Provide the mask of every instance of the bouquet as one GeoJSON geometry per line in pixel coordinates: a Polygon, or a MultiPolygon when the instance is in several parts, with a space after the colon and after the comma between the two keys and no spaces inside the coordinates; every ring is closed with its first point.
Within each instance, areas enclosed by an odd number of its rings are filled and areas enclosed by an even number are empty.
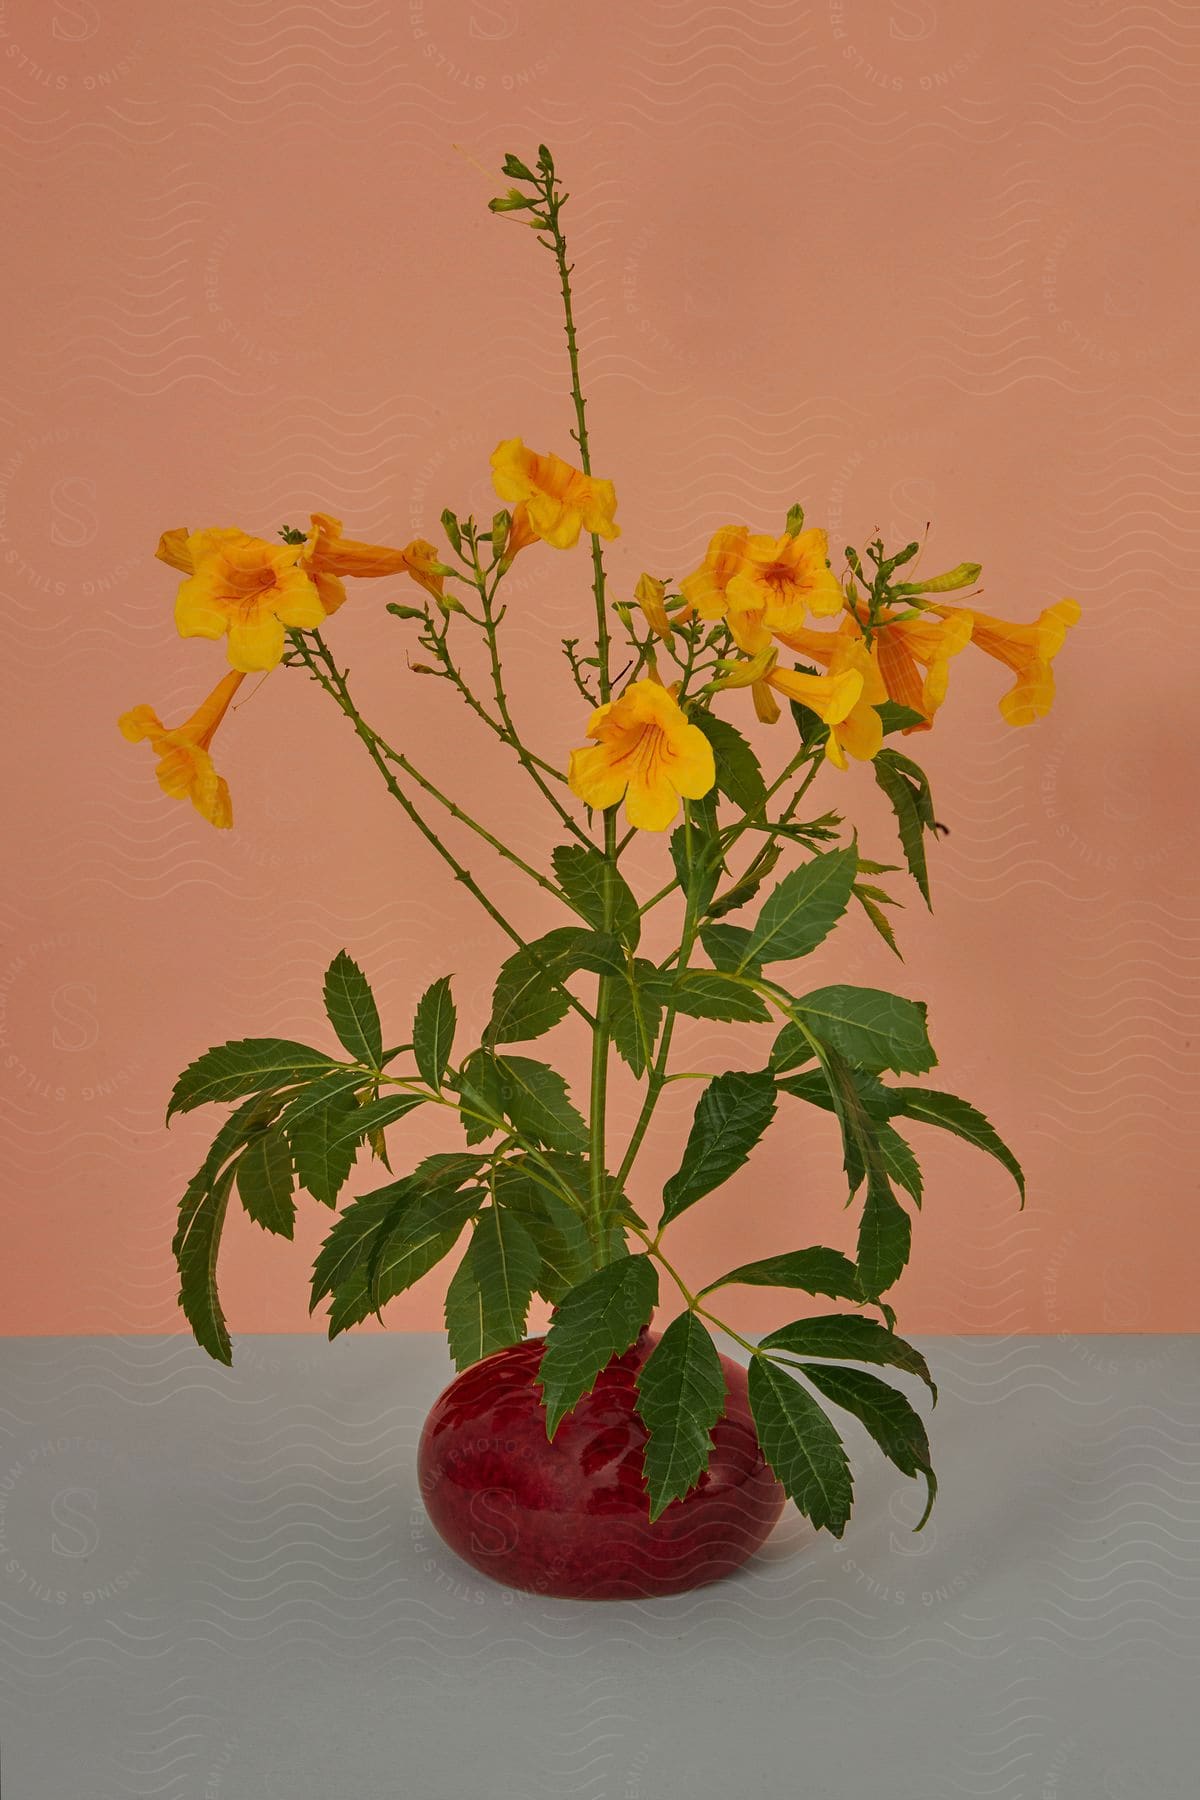
{"type": "Polygon", "coordinates": [[[212,759],[215,736],[246,676],[279,668],[315,684],[344,716],[389,795],[508,941],[480,1042],[463,1042],[448,976],[426,988],[400,1043],[384,1030],[367,976],[343,950],[328,965],[323,996],[336,1048],[241,1036],[201,1054],[177,1079],[167,1117],[210,1104],[233,1106],[182,1198],[174,1242],[182,1308],[201,1346],[225,1363],[232,1351],[216,1285],[220,1236],[234,1200],[263,1230],[291,1238],[300,1191],[337,1210],[360,1155],[379,1163],[377,1183],[340,1206],[314,1265],[311,1299],[335,1336],[381,1310],[443,1259],[457,1256],[444,1303],[450,1355],[462,1370],[523,1339],[534,1294],[554,1306],[537,1371],[548,1441],[662,1303],[675,1313],[636,1376],[649,1519],[702,1484],[727,1389],[713,1332],[741,1346],[757,1440],[778,1482],[813,1525],[841,1536],[852,1507],[852,1479],[837,1416],[858,1418],[896,1468],[936,1492],[926,1428],[914,1405],[878,1368],[932,1381],[923,1356],[899,1334],[887,1296],[905,1267],[923,1179],[904,1126],[914,1120],[954,1133],[1001,1162],[1025,1196],[1021,1166],[984,1114],[963,1099],[914,1081],[935,1067],[924,1005],[876,986],[806,984],[802,961],[856,908],[895,954],[892,878],[910,879],[929,903],[927,848],[940,829],[924,771],[899,745],[938,723],[955,657],[979,650],[1009,671],[999,710],[1012,727],[1031,725],[1052,705],[1053,661],[1080,609],[1059,599],[1029,623],[1009,623],[975,606],[979,564],[922,575],[920,542],[890,547],[878,537],[837,557],[798,503],[781,520],[719,526],[682,580],[644,572],[631,594],[610,595],[604,545],[619,536],[616,488],[593,470],[558,171],[544,145],[532,164],[506,157],[507,190],[490,207],[525,224],[553,262],[561,292],[573,411],[569,457],[504,438],[490,459],[496,511],[441,514],[442,545],[421,538],[399,549],[357,541],[328,513],[266,539],[229,527],[165,531],[156,554],[183,577],[174,605],[180,635],[224,641],[230,669],[187,721],[168,727],[144,704],[121,717],[124,737],[152,748],[159,785],[222,830],[232,825],[232,798],[212,759]],[[546,867],[520,856],[479,795],[451,795],[360,711],[337,651],[337,614],[361,580],[393,582],[387,607],[420,647],[414,670],[437,678],[523,771],[561,836],[546,867]],[[805,1114],[839,1132],[856,1253],[807,1244],[696,1277],[670,1261],[669,1226],[734,1175],[781,1113],[805,1114]],[[575,554],[580,576],[580,633],[563,640],[564,675],[580,696],[579,743],[534,743],[511,707],[505,671],[506,582],[517,558],[575,554]],[[561,907],[561,924],[529,941],[440,834],[450,817],[561,907]],[[902,865],[873,859],[837,809],[837,781],[851,760],[869,765],[894,814],[902,865]],[[699,1084],[692,1125],[661,1196],[638,1188],[638,1158],[668,1083],[699,1084]],[[721,1318],[721,1291],[736,1285],[786,1289],[831,1305],[751,1342],[721,1318]],[[672,1068],[672,1043],[679,1016],[746,1025],[746,1065],[712,1074],[672,1068]],[[408,1165],[403,1120],[428,1107],[452,1108],[462,1123],[462,1148],[408,1165]],[[527,1047],[565,1020],[591,1040],[587,1095],[527,1047]],[[615,1141],[605,1106],[614,1057],[641,1083],[641,1106],[626,1142],[615,1141]],[[648,895],[631,887],[622,859],[638,833],[662,841],[660,879],[648,895]],[[771,729],[767,768],[742,729],[752,716],[771,729]],[[809,794],[830,769],[827,797],[809,794]]]}

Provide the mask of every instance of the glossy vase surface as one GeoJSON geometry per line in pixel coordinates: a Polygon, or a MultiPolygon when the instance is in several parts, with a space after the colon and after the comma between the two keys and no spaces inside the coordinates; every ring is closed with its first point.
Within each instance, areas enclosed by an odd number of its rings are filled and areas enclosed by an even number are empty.
{"type": "Polygon", "coordinates": [[[779,1518],[786,1497],[764,1461],[751,1420],[744,1369],[722,1356],[727,1387],[726,1412],[714,1429],[711,1461],[698,1486],[650,1523],[642,1461],[647,1432],[634,1406],[636,1373],[658,1340],[645,1329],[628,1352],[612,1360],[549,1443],[536,1375],[544,1340],[539,1337],[499,1351],[464,1372],[438,1398],[426,1420],[418,1452],[422,1498],[433,1524],[452,1550],[482,1573],[511,1586],[551,1596],[594,1599],[642,1598],[679,1593],[716,1580],[739,1568],[762,1544],[779,1518]]]}

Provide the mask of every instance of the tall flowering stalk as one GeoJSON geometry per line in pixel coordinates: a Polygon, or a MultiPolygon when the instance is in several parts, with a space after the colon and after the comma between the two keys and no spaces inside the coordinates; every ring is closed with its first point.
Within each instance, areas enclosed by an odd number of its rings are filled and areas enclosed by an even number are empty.
{"type": "Polygon", "coordinates": [[[835,810],[804,817],[807,792],[827,764],[869,763],[895,814],[904,862],[928,904],[926,838],[938,829],[925,773],[886,739],[930,730],[947,694],[950,661],[973,643],[1016,675],[1000,711],[1015,726],[1044,715],[1053,697],[1052,663],[1080,609],[1060,599],[1029,625],[1012,625],[941,597],[976,587],[978,564],[920,578],[916,542],[892,552],[877,538],[834,571],[825,534],[793,506],[778,529],[722,524],[679,587],[645,572],[628,599],[610,600],[603,545],[619,536],[615,486],[593,472],[559,177],[545,146],[534,167],[508,156],[509,189],[491,208],[526,221],[553,258],[561,293],[574,414],[572,459],[505,439],[490,459],[499,508],[487,523],[443,511],[444,552],[423,538],[398,548],[356,541],[326,512],[268,542],[232,528],[166,531],[157,554],[185,577],[175,604],[180,635],[223,640],[232,670],[186,723],[169,730],[145,704],[122,716],[123,734],[153,747],[160,784],[220,828],[232,825],[230,790],[212,765],[211,742],[245,673],[283,667],[305,673],[343,713],[391,796],[514,947],[500,968],[482,1041],[463,1048],[448,976],[421,995],[406,1043],[388,1049],[368,979],[344,951],[328,967],[323,997],[342,1055],[275,1038],[239,1038],[205,1052],[179,1076],[167,1116],[209,1103],[236,1103],[183,1197],[174,1244],[184,1311],[201,1345],[224,1362],[232,1349],[216,1286],[217,1249],[232,1196],[264,1230],[292,1237],[299,1189],[335,1208],[361,1150],[381,1161],[390,1179],[342,1207],[314,1265],[312,1305],[328,1304],[330,1337],[376,1313],[468,1238],[445,1301],[450,1350],[460,1368],[522,1338],[534,1293],[555,1305],[540,1369],[549,1436],[651,1316],[665,1275],[683,1302],[638,1376],[649,1512],[655,1517],[702,1479],[725,1394],[713,1327],[749,1354],[752,1410],[768,1462],[812,1523],[841,1535],[853,1499],[849,1466],[829,1404],[860,1419],[896,1466],[936,1491],[924,1424],[906,1396],[869,1370],[890,1367],[932,1384],[920,1353],[898,1336],[887,1294],[906,1265],[922,1174],[897,1119],[938,1125],[993,1155],[1025,1190],[1020,1165],[983,1114],[953,1094],[883,1078],[923,1076],[935,1066],[923,1005],[881,989],[837,984],[799,992],[789,972],[856,906],[898,954],[883,877],[896,867],[867,859],[835,810]],[[387,609],[416,628],[423,673],[441,678],[518,763],[563,835],[546,868],[534,865],[362,716],[325,629],[361,578],[408,580],[418,589],[387,609]],[[840,1133],[849,1197],[859,1205],[855,1255],[820,1246],[784,1250],[691,1287],[662,1250],[665,1228],[744,1164],[784,1100],[823,1112],[840,1133]],[[504,584],[517,556],[571,551],[589,540],[594,631],[563,640],[569,674],[585,705],[577,746],[531,746],[510,707],[503,654],[504,584]],[[563,923],[529,941],[439,834],[445,813],[562,906],[563,923]],[[679,1016],[776,1027],[743,1068],[702,1076],[670,1068],[679,1016]],[[678,1166],[659,1197],[635,1191],[635,1166],[667,1084],[704,1082],[678,1166]],[[726,1285],[773,1286],[848,1304],[749,1341],[713,1310],[726,1285]],[[512,1051],[573,1015],[591,1036],[587,1114],[553,1066],[512,1051]],[[449,1108],[461,1118],[465,1146],[395,1175],[403,1118],[422,1107],[449,1108]],[[621,866],[630,841],[642,832],[670,834],[658,889],[639,899],[621,866]],[[644,1086],[629,1140],[613,1145],[606,1094],[614,1054],[644,1086]],[[678,909],[676,944],[658,960],[641,951],[645,917],[670,902],[678,909]],[[769,777],[737,722],[754,719],[779,728],[778,772],[769,777]],[[462,655],[474,643],[489,673],[481,692],[462,655]]]}

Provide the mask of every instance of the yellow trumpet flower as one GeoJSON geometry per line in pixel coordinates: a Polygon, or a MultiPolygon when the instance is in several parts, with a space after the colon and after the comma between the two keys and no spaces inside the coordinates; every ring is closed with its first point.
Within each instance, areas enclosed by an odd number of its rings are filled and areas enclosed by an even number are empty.
{"type": "Polygon", "coordinates": [[[735,641],[749,655],[757,654],[771,642],[772,637],[803,626],[807,615],[832,616],[842,609],[843,597],[839,582],[827,566],[828,544],[824,530],[810,529],[777,537],[751,533],[746,526],[726,526],[714,533],[701,566],[682,581],[680,590],[692,611],[706,619],[726,618],[735,641]]]}
{"type": "Polygon", "coordinates": [[[714,787],[716,774],[712,748],[700,729],[689,722],[671,690],[648,678],[633,682],[617,700],[597,708],[586,730],[594,744],[571,751],[568,779],[572,791],[589,806],[603,811],[624,800],[629,825],[645,831],[666,831],[677,815],[680,798],[700,799],[714,787]]]}
{"type": "Polygon", "coordinates": [[[775,692],[812,710],[829,728],[825,756],[839,768],[846,769],[845,750],[866,761],[873,757],[882,743],[882,724],[867,694],[876,690],[877,676],[865,654],[862,659],[843,655],[827,675],[818,675],[775,667],[753,685],[757,717],[771,724],[780,716],[775,692]]]}
{"type": "MultiPolygon", "coordinates": [[[[883,619],[874,627],[869,660],[876,674],[869,679],[874,703],[890,699],[924,716],[921,724],[904,728],[908,731],[928,730],[948,691],[948,658],[958,654],[970,640],[972,615],[964,610],[948,621],[926,617],[883,619]]],[[[825,667],[860,665],[845,659],[853,654],[845,646],[862,642],[860,624],[847,615],[837,633],[802,629],[783,635],[781,641],[801,655],[825,667]]]]}
{"type": "Polygon", "coordinates": [[[344,538],[342,521],[325,513],[313,513],[311,517],[311,530],[301,560],[320,592],[327,614],[334,612],[346,599],[342,578],[375,578],[405,573],[437,599],[443,597],[444,575],[436,547],[424,539],[416,539],[402,549],[376,545],[344,538]]]}
{"type": "Polygon", "coordinates": [[[174,614],[181,637],[228,638],[228,659],[232,666],[243,673],[272,669],[282,660],[286,627],[312,629],[322,624],[327,614],[317,587],[301,561],[304,544],[271,543],[232,528],[192,532],[181,543],[179,531],[166,533],[158,546],[160,558],[191,572],[178,591],[174,614]]]}
{"type": "Polygon", "coordinates": [[[148,740],[159,759],[155,772],[160,786],[170,797],[190,800],[198,812],[214,826],[224,829],[232,826],[232,806],[227,782],[216,773],[209,751],[213,737],[245,675],[237,671],[226,675],[190,718],[176,728],[166,728],[150,705],[137,705],[120,717],[118,724],[123,736],[132,743],[148,740]]]}
{"type": "Polygon", "coordinates": [[[1013,727],[1028,725],[1048,713],[1054,700],[1055,686],[1052,661],[1064,644],[1067,631],[1078,622],[1082,609],[1073,598],[1065,598],[1044,609],[1034,623],[1014,624],[971,609],[954,608],[926,600],[925,605],[947,622],[969,616],[973,624],[970,641],[983,652],[1006,665],[1016,674],[1016,682],[998,703],[1002,717],[1013,727]]]}
{"type": "MultiPolygon", "coordinates": [[[[575,546],[581,531],[614,540],[621,532],[615,521],[616,495],[612,482],[586,475],[552,453],[541,454],[528,449],[518,437],[501,442],[490,458],[495,490],[502,501],[524,504],[521,530],[531,529],[538,538],[561,550],[575,546]]],[[[514,554],[511,533],[505,560],[514,554]]]]}

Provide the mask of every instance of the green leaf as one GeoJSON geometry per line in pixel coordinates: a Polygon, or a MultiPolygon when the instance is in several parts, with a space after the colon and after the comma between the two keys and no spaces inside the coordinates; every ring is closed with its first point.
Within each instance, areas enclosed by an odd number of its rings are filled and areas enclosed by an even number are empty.
{"type": "Polygon", "coordinates": [[[944,1092],[913,1087],[898,1087],[888,1091],[894,1111],[912,1119],[931,1123],[951,1132],[994,1157],[1011,1174],[1017,1185],[1023,1206],[1026,1195],[1024,1174],[1018,1159],[1000,1137],[984,1114],[962,1099],[944,1092]]]}
{"type": "Polygon", "coordinates": [[[561,1422],[593,1384],[610,1360],[628,1349],[650,1317],[658,1297],[657,1269],[647,1256],[638,1253],[606,1265],[565,1295],[551,1320],[539,1369],[539,1379],[547,1414],[547,1436],[552,1440],[561,1422]]]}
{"type": "Polygon", "coordinates": [[[744,812],[753,812],[766,799],[766,787],[757,757],[742,734],[729,722],[699,708],[690,715],[690,720],[708,740],[713,750],[716,772],[716,789],[744,812]]]}
{"type": "Polygon", "coordinates": [[[234,1040],[208,1050],[183,1071],[175,1084],[167,1114],[168,1122],[175,1113],[186,1112],[209,1102],[227,1101],[311,1080],[339,1066],[332,1057],[293,1041],[274,1038],[234,1040]]]}
{"type": "Polygon", "coordinates": [[[351,1056],[375,1069],[381,1066],[383,1055],[382,1033],[378,1011],[372,991],[362,971],[343,949],[334,959],[324,977],[324,999],[327,1014],[340,1042],[351,1056]]]}
{"type": "Polygon", "coordinates": [[[712,1430],[725,1411],[726,1385],[720,1358],[711,1336],[694,1312],[686,1311],[672,1321],[637,1376],[636,1408],[649,1434],[643,1453],[652,1522],[676,1499],[689,1493],[707,1468],[712,1446],[712,1430]]]}
{"type": "Polygon", "coordinates": [[[500,968],[493,995],[492,1014],[485,1036],[489,1042],[520,1041],[538,1037],[562,1019],[571,1003],[564,984],[569,975],[581,969],[624,979],[626,963],[615,936],[568,926],[556,929],[516,951],[500,968]]]}
{"type": "Polygon", "coordinates": [[[587,1125],[569,1099],[564,1078],[546,1065],[523,1057],[497,1056],[495,1060],[499,1094],[505,1115],[522,1134],[550,1148],[568,1151],[585,1151],[589,1142],[587,1125]]]}
{"type": "Polygon", "coordinates": [[[293,1238],[296,1208],[293,1192],[294,1181],[291,1150],[282,1125],[278,1125],[251,1138],[236,1167],[238,1193],[247,1214],[263,1229],[288,1239],[293,1238]]]}
{"type": "Polygon", "coordinates": [[[818,1530],[824,1528],[840,1539],[850,1516],[853,1500],[853,1480],[839,1433],[812,1396],[778,1366],[756,1356],[749,1368],[749,1396],[758,1438],[767,1462],[789,1497],[818,1530]]]}
{"type": "Polygon", "coordinates": [[[920,1168],[911,1147],[888,1122],[893,1110],[893,1090],[885,1088],[876,1077],[863,1070],[852,1068],[826,1049],[826,1064],[818,1069],[789,1076],[777,1084],[779,1090],[836,1113],[842,1125],[847,1147],[846,1165],[853,1193],[863,1178],[870,1154],[875,1154],[886,1173],[908,1191],[919,1207],[922,1199],[923,1186],[920,1168]],[[855,1106],[856,1119],[848,1118],[849,1106],[855,1106]]]}
{"type": "MultiPolygon", "coordinates": [[[[542,1170],[540,1184],[528,1158],[503,1161],[496,1169],[494,1191],[497,1203],[516,1214],[536,1247],[541,1263],[535,1285],[536,1291],[553,1304],[588,1275],[591,1267],[591,1245],[587,1226],[582,1216],[554,1189],[546,1185],[547,1177],[542,1170]]],[[[580,1169],[586,1181],[586,1164],[581,1162],[580,1169]]]]}
{"type": "Polygon", "coordinates": [[[468,1145],[482,1142],[501,1128],[503,1111],[499,1076],[494,1055],[484,1047],[473,1052],[464,1060],[459,1073],[459,1094],[464,1110],[459,1114],[468,1145]]]}
{"type": "Polygon", "coordinates": [[[391,1227],[399,1223],[407,1212],[430,1194],[454,1194],[477,1173],[483,1158],[465,1153],[440,1153],[425,1159],[412,1173],[355,1200],[346,1207],[324,1241],[314,1266],[309,1309],[310,1313],[325,1295],[346,1287],[357,1272],[366,1271],[391,1227]]]}
{"type": "Polygon", "coordinates": [[[635,957],[631,971],[627,969],[624,981],[614,981],[609,992],[609,1024],[615,1048],[637,1077],[641,1077],[652,1059],[660,1027],[663,1008],[670,986],[670,978],[660,972],[654,964],[645,959],[635,957]]]}
{"type": "Polygon", "coordinates": [[[440,1090],[450,1061],[457,1022],[449,977],[441,977],[433,982],[421,996],[416,1009],[413,1026],[413,1053],[419,1072],[426,1083],[436,1091],[440,1090]]]}
{"type": "Polygon", "coordinates": [[[181,1205],[178,1224],[172,1246],[180,1277],[179,1302],[197,1341],[214,1359],[228,1365],[232,1363],[232,1348],[217,1289],[216,1273],[219,1244],[235,1172],[232,1166],[210,1179],[191,1183],[181,1205]]]}
{"type": "Polygon", "coordinates": [[[926,723],[925,715],[890,699],[881,703],[876,703],[875,708],[882,721],[885,735],[920,726],[926,723]]]}
{"type": "Polygon", "coordinates": [[[612,929],[631,951],[637,948],[641,924],[638,902],[622,876],[597,849],[582,845],[559,846],[552,854],[552,863],[559,883],[569,901],[592,926],[599,930],[605,928],[604,893],[606,873],[610,885],[612,905],[612,929]]]}
{"type": "Polygon", "coordinates": [[[766,898],[747,949],[747,961],[768,962],[793,959],[808,954],[820,944],[846,909],[857,870],[857,848],[853,845],[817,855],[784,877],[766,898]]]}
{"type": "Polygon", "coordinates": [[[804,1364],[803,1373],[828,1399],[860,1419],[886,1457],[904,1474],[913,1478],[923,1474],[927,1485],[927,1504],[915,1530],[920,1530],[927,1521],[936,1496],[937,1484],[931,1463],[926,1427],[905,1396],[888,1384],[863,1371],[835,1366],[804,1364]]]}
{"type": "Polygon", "coordinates": [[[901,844],[908,867],[927,905],[931,905],[925,845],[925,828],[924,815],[927,809],[928,784],[922,775],[923,787],[916,787],[903,773],[900,763],[909,759],[898,759],[895,752],[884,749],[878,752],[872,764],[877,784],[888,799],[896,819],[901,844]]]}
{"type": "Polygon", "coordinates": [[[482,1211],[464,1257],[447,1290],[445,1316],[451,1354],[458,1370],[469,1366],[496,1350],[521,1341],[525,1335],[528,1307],[540,1272],[541,1258],[531,1236],[513,1212],[493,1206],[482,1211]]]}
{"type": "Polygon", "coordinates": [[[373,1308],[378,1310],[391,1299],[415,1283],[450,1252],[469,1219],[478,1211],[483,1196],[477,1189],[463,1191],[436,1191],[414,1197],[391,1222],[382,1227],[378,1241],[372,1248],[368,1274],[373,1308]]]}
{"type": "Polygon", "coordinates": [[[899,948],[891,922],[873,896],[860,884],[856,884],[853,890],[854,895],[874,929],[898,959],[904,960],[899,948]]]}
{"type": "Polygon", "coordinates": [[[925,1005],[878,989],[837,984],[815,990],[793,1002],[792,1012],[822,1041],[832,1046],[855,1067],[877,1073],[888,1068],[898,1073],[924,1073],[934,1066],[937,1059],[928,1038],[925,1005]]]}
{"type": "Polygon", "coordinates": [[[352,1092],[337,1088],[323,1104],[312,1105],[312,1089],[285,1109],[280,1123],[286,1130],[300,1183],[315,1199],[332,1208],[354,1164],[358,1148],[366,1134],[363,1116],[367,1108],[359,1106],[352,1092]]]}
{"type": "Polygon", "coordinates": [[[735,925],[705,923],[700,930],[701,942],[714,967],[728,975],[746,967],[752,976],[760,972],[748,956],[751,930],[735,925]]]}
{"type": "Polygon", "coordinates": [[[775,1084],[770,1069],[752,1073],[733,1071],[716,1077],[704,1090],[697,1105],[681,1166],[664,1187],[662,1223],[670,1222],[694,1202],[720,1185],[742,1165],[773,1119],[775,1108],[775,1084]]]}
{"type": "Polygon", "coordinates": [[[874,1301],[898,1279],[908,1261],[911,1245],[911,1218],[895,1197],[885,1179],[868,1169],[868,1188],[859,1230],[857,1254],[860,1283],[866,1297],[874,1301]]]}
{"type": "Polygon", "coordinates": [[[855,1265],[841,1252],[821,1246],[814,1247],[763,1259],[737,1267],[700,1291],[705,1294],[731,1284],[793,1288],[813,1294],[859,1301],[863,1298],[855,1265]]]}
{"type": "Polygon", "coordinates": [[[682,891],[687,894],[690,886],[696,914],[707,912],[724,868],[717,826],[715,805],[710,794],[707,800],[689,802],[689,818],[672,833],[669,846],[673,864],[682,891]]]}
{"type": "Polygon", "coordinates": [[[729,1021],[766,1022],[771,1016],[760,996],[734,975],[699,969],[688,969],[675,976],[671,998],[678,1011],[692,1017],[729,1021]]]}
{"type": "Polygon", "coordinates": [[[179,1206],[177,1228],[171,1245],[180,1273],[180,1303],[198,1341],[215,1359],[228,1364],[232,1359],[231,1345],[216,1288],[216,1258],[236,1166],[229,1162],[236,1152],[271,1128],[283,1102],[273,1095],[257,1095],[245,1101],[220,1127],[200,1167],[189,1182],[179,1206]]]}
{"type": "Polygon", "coordinates": [[[780,1350],[796,1356],[841,1359],[893,1367],[917,1376],[924,1382],[936,1400],[936,1389],[925,1359],[915,1347],[873,1320],[858,1315],[841,1313],[807,1318],[777,1329],[760,1341],[762,1350],[780,1350]]]}
{"type": "Polygon", "coordinates": [[[741,908],[756,896],[763,882],[772,871],[782,856],[783,846],[778,843],[767,843],[733,884],[709,904],[707,912],[709,918],[715,920],[741,908]]]}
{"type": "Polygon", "coordinates": [[[808,1038],[795,1024],[789,1021],[782,1028],[775,1040],[770,1057],[770,1066],[774,1071],[783,1072],[801,1067],[815,1058],[816,1052],[808,1038]]]}

